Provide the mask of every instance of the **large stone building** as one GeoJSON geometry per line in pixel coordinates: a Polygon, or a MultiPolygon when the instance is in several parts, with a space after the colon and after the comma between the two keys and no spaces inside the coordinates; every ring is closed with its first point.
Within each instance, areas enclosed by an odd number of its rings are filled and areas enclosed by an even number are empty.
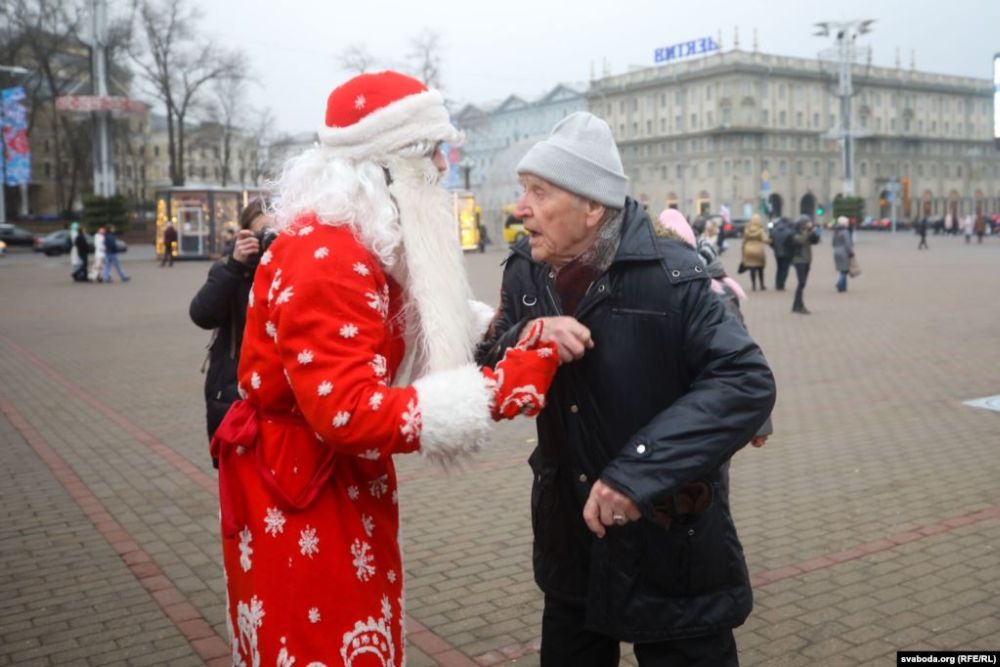
{"type": "Polygon", "coordinates": [[[519,189],[514,167],[530,146],[547,135],[558,121],[573,112],[587,109],[586,86],[579,84],[558,84],[537,99],[529,100],[513,94],[497,104],[464,105],[454,116],[453,121],[465,134],[465,141],[460,151],[458,177],[448,184],[460,188],[467,186],[475,192],[491,234],[498,233],[504,207],[516,199],[519,189]]]}
{"type": "MultiPolygon", "coordinates": [[[[744,217],[766,205],[783,214],[815,213],[817,205],[828,205],[842,189],[841,155],[838,141],[827,137],[840,124],[835,71],[817,60],[734,50],[697,59],[643,69],[595,80],[587,94],[591,110],[608,121],[620,146],[633,196],[646,199],[654,212],[671,205],[690,215],[716,211],[727,203],[736,217],[744,217]]],[[[1000,154],[992,140],[992,82],[988,80],[858,64],[853,66],[853,127],[867,130],[867,136],[855,140],[855,194],[864,198],[868,215],[889,216],[889,182],[900,183],[900,216],[911,219],[924,209],[941,216],[949,207],[960,213],[1000,211],[1000,154]]]]}

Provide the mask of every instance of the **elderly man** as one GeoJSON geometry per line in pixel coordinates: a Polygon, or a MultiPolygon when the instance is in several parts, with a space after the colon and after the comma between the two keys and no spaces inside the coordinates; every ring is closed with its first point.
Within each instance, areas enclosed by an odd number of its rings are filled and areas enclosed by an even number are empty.
{"type": "Polygon", "coordinates": [[[505,268],[499,312],[477,354],[480,363],[497,362],[528,326],[544,322],[543,340],[556,342],[563,361],[538,420],[539,445],[529,459],[534,475],[531,500],[536,581],[545,594],[541,651],[542,665],[618,665],[619,641],[633,642],[640,665],[737,665],[733,628],[744,622],[752,607],[752,595],[744,559],[728,507],[728,459],[751,439],[766,419],[775,401],[774,379],[760,350],[711,290],[707,274],[694,250],[680,242],[655,237],[644,209],[626,194],[627,179],[608,124],[589,113],[577,112],[557,124],[550,137],[532,148],[517,167],[523,189],[517,211],[530,237],[514,246],[505,268]]]}

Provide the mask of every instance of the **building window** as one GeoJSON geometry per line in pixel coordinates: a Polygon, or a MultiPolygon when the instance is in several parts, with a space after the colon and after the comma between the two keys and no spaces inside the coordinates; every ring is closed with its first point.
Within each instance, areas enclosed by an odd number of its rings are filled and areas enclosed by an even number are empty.
{"type": "Polygon", "coordinates": [[[804,175],[803,167],[803,163],[801,160],[797,160],[796,163],[796,175],[800,177],[804,175]]]}
{"type": "Polygon", "coordinates": [[[923,177],[924,175],[924,167],[923,163],[918,163],[917,168],[917,173],[918,177],[923,177]]]}
{"type": "Polygon", "coordinates": [[[779,163],[779,171],[781,175],[786,175],[787,173],[787,164],[786,160],[780,160],[779,163]]]}
{"type": "Polygon", "coordinates": [[[752,174],[752,160],[747,158],[744,162],[744,174],[748,176],[752,174]]]}
{"type": "Polygon", "coordinates": [[[890,131],[894,133],[895,133],[896,129],[896,119],[890,119],[890,131]]]}
{"type": "Polygon", "coordinates": [[[634,137],[638,135],[638,123],[633,121],[632,126],[632,137],[634,137]]]}
{"type": "Polygon", "coordinates": [[[47,178],[51,176],[51,164],[48,162],[44,162],[44,176],[47,178]]]}
{"type": "Polygon", "coordinates": [[[803,98],[803,87],[801,84],[797,84],[794,86],[795,98],[796,101],[801,101],[803,98]]]}
{"type": "Polygon", "coordinates": [[[963,169],[961,165],[956,166],[956,178],[962,178],[963,169]]]}
{"type": "Polygon", "coordinates": [[[624,99],[620,101],[620,114],[624,114],[626,110],[626,103],[624,99]]]}
{"type": "Polygon", "coordinates": [[[646,131],[648,135],[652,135],[653,131],[653,125],[652,120],[647,120],[646,123],[646,131]]]}
{"type": "Polygon", "coordinates": [[[867,176],[867,163],[865,162],[861,162],[860,165],[860,172],[861,176],[867,176]]]}
{"type": "Polygon", "coordinates": [[[632,111],[637,113],[638,109],[638,99],[633,97],[632,102],[632,111]]]}
{"type": "Polygon", "coordinates": [[[666,99],[666,95],[665,93],[661,93],[660,98],[660,106],[665,108],[667,103],[666,99]]]}
{"type": "Polygon", "coordinates": [[[803,112],[797,112],[796,115],[796,127],[801,128],[803,127],[804,121],[803,112]]]}
{"type": "Polygon", "coordinates": [[[682,87],[675,92],[675,104],[679,105],[683,104],[684,98],[684,91],[682,87]]]}
{"type": "Polygon", "coordinates": [[[681,115],[677,115],[675,118],[675,131],[679,132],[683,131],[683,120],[681,115]]]}
{"type": "Polygon", "coordinates": [[[813,116],[813,128],[815,129],[819,129],[820,125],[820,114],[818,113],[814,113],[813,116]]]}
{"type": "Polygon", "coordinates": [[[668,169],[667,165],[662,165],[660,169],[661,173],[661,179],[665,181],[668,177],[667,172],[668,174],[668,169]]]}
{"type": "Polygon", "coordinates": [[[660,118],[660,133],[666,133],[667,129],[666,122],[666,118],[660,118]]]}
{"type": "Polygon", "coordinates": [[[723,125],[727,125],[731,124],[731,109],[727,107],[722,109],[722,121],[723,125]]]}
{"type": "MultiPolygon", "coordinates": [[[[625,124],[620,122],[619,127],[619,136],[622,138],[626,137],[625,136],[625,124]]],[[[508,144],[509,146],[509,141],[508,144]]]]}
{"type": "Polygon", "coordinates": [[[779,114],[779,124],[782,128],[783,127],[787,125],[787,116],[786,111],[782,110],[779,114]]]}
{"type": "Polygon", "coordinates": [[[783,83],[779,85],[779,99],[784,100],[786,97],[786,85],[783,83]]]}
{"type": "Polygon", "coordinates": [[[683,165],[679,164],[677,165],[676,166],[676,178],[680,179],[681,178],[683,177],[683,165]]]}
{"type": "Polygon", "coordinates": [[[813,176],[815,177],[819,177],[820,175],[820,164],[819,160],[815,160],[813,164],[813,176]]]}
{"type": "Polygon", "coordinates": [[[705,88],[705,99],[707,100],[711,100],[712,98],[712,84],[708,84],[705,88]]]}
{"type": "Polygon", "coordinates": [[[698,165],[699,164],[695,163],[692,166],[692,178],[697,179],[698,177],[698,165]]]}
{"type": "Polygon", "coordinates": [[[708,111],[707,114],[707,127],[711,127],[710,128],[714,126],[714,115],[712,111],[708,111]]]}
{"type": "Polygon", "coordinates": [[[730,176],[731,174],[731,161],[729,160],[724,160],[724,175],[726,176],[730,176]]]}
{"type": "Polygon", "coordinates": [[[710,177],[714,177],[714,162],[710,161],[707,164],[707,176],[710,177]]]}
{"type": "Polygon", "coordinates": [[[160,148],[159,145],[155,145],[154,148],[154,157],[159,157],[160,152],[160,148]]]}
{"type": "Polygon", "coordinates": [[[697,124],[697,115],[695,114],[691,114],[691,126],[692,130],[697,129],[698,125],[697,124]]]}
{"type": "Polygon", "coordinates": [[[766,126],[769,125],[769,114],[768,110],[765,109],[761,111],[761,120],[762,124],[766,126]]]}

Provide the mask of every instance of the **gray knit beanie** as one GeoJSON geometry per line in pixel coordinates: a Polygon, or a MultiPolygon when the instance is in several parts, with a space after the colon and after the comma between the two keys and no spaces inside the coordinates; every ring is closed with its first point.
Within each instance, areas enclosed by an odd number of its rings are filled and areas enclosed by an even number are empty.
{"type": "Polygon", "coordinates": [[[590,113],[581,111],[570,114],[554,127],[550,136],[532,147],[518,164],[516,170],[518,174],[528,173],[539,177],[565,190],[613,208],[624,208],[628,179],[624,173],[621,158],[610,129],[605,121],[590,113]]]}

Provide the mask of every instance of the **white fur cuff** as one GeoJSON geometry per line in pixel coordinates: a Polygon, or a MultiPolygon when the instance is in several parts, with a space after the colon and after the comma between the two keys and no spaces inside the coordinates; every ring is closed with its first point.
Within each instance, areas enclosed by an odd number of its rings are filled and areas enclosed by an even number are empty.
{"type": "Polygon", "coordinates": [[[492,431],[492,422],[490,412],[490,401],[493,393],[486,379],[475,364],[468,364],[456,369],[433,373],[414,382],[422,419],[421,451],[424,456],[446,464],[462,456],[478,451],[489,442],[492,431]]]}
{"type": "Polygon", "coordinates": [[[476,342],[480,341],[485,335],[496,314],[496,310],[485,303],[471,298],[469,302],[474,318],[474,332],[476,336],[476,342]]]}

